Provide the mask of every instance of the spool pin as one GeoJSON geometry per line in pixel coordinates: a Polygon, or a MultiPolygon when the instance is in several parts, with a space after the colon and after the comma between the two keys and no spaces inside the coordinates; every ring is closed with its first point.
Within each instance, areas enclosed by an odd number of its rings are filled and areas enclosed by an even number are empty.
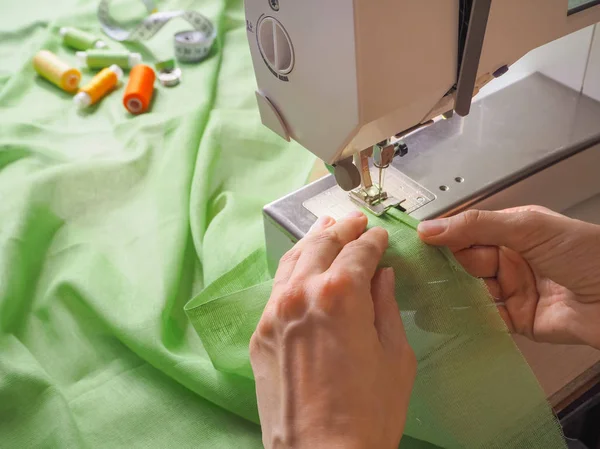
{"type": "Polygon", "coordinates": [[[106,47],[106,43],[92,34],[85,31],[70,27],[62,27],[59,32],[62,37],[64,45],[78,50],[99,49],[106,47]]]}
{"type": "Polygon", "coordinates": [[[63,90],[67,92],[73,92],[77,91],[81,78],[81,74],[79,70],[71,67],[66,63],[59,59],[56,55],[46,50],[42,50],[37,53],[33,59],[34,68],[38,74],[63,90]]]}
{"type": "Polygon", "coordinates": [[[102,69],[97,75],[93,77],[88,84],[81,88],[73,100],[78,109],[82,109],[94,104],[106,95],[117,86],[123,75],[122,69],[116,65],[111,65],[110,67],[102,69]]]}
{"type": "Polygon", "coordinates": [[[112,65],[116,65],[123,69],[129,69],[141,63],[142,58],[140,53],[133,53],[126,51],[104,50],[93,49],[82,52],[77,52],[76,54],[81,66],[86,66],[91,69],[101,69],[106,68],[112,65]]]}
{"type": "Polygon", "coordinates": [[[138,64],[130,71],[129,79],[123,99],[123,103],[126,109],[132,114],[140,114],[147,111],[153,96],[155,76],[154,70],[150,67],[142,64],[138,64]]]}

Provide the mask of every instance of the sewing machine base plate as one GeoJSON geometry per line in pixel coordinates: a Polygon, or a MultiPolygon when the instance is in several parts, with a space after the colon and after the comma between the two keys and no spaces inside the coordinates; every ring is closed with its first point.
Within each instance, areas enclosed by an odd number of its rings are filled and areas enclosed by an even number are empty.
{"type": "MultiPolygon", "coordinates": [[[[405,138],[409,151],[405,157],[397,157],[386,171],[384,186],[389,195],[400,201],[399,207],[419,220],[449,215],[469,208],[496,209],[536,203],[561,212],[600,193],[600,103],[541,75],[535,74],[473,104],[471,114],[465,118],[457,116],[434,124],[405,138]]],[[[332,176],[327,176],[265,207],[264,220],[269,268],[274,272],[281,256],[302,238],[319,216],[324,215],[340,218],[359,207],[346,192],[339,188],[332,176]]]]}

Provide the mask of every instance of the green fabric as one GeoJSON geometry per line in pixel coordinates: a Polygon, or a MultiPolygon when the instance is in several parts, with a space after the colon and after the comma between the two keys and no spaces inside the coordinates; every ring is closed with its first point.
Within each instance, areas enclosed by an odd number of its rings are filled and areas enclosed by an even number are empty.
{"type": "MultiPolygon", "coordinates": [[[[171,89],[157,87],[151,113],[131,118],[121,103],[122,88],[83,113],[77,113],[69,95],[34,75],[31,57],[43,47],[74,64],[75,52],[62,46],[58,31],[61,26],[76,26],[101,36],[93,0],[20,0],[0,13],[0,448],[261,448],[254,386],[247,359],[247,343],[270,291],[263,250],[261,206],[304,184],[314,159],[297,145],[287,144],[260,125],[254,97],[255,82],[248,52],[242,1],[170,1],[159,4],[161,10],[197,9],[218,24],[220,44],[203,64],[183,66],[183,84],[171,89]]],[[[386,261],[397,268],[398,294],[411,343],[419,356],[419,374],[402,447],[428,447],[428,442],[454,447],[561,447],[559,432],[537,383],[503,328],[480,283],[465,275],[446,252],[423,246],[401,217],[389,217],[382,224],[392,231],[392,248],[386,261]]],[[[146,45],[129,45],[128,50],[141,52],[147,63],[173,57],[172,34],[182,26],[174,21],[146,45]]],[[[143,4],[123,2],[115,4],[115,17],[134,20],[144,13],[143,4]]],[[[112,41],[111,49],[125,49],[112,41]]]]}
{"type": "MultiPolygon", "coordinates": [[[[161,10],[195,9],[207,15],[219,26],[221,44],[205,63],[182,66],[183,82],[171,90],[158,85],[151,113],[132,118],[122,105],[123,87],[80,115],[68,95],[34,74],[30,60],[39,49],[47,48],[74,65],[75,51],[61,46],[60,26],[77,26],[101,36],[94,0],[23,0],[1,9],[0,31],[0,448],[250,448],[261,447],[252,383],[216,370],[183,310],[186,301],[263,245],[262,206],[305,183],[315,158],[295,144],[290,145],[261,126],[255,102],[255,84],[247,42],[242,1],[174,1],[160,3],[161,10]]],[[[168,58],[173,56],[172,36],[184,23],[163,30],[142,52],[168,58]]],[[[134,11],[144,6],[129,2],[134,11]]],[[[110,48],[124,48],[111,41],[110,48]]]]}
{"type": "MultiPolygon", "coordinates": [[[[398,212],[393,212],[383,219],[371,218],[369,224],[384,226],[390,234],[390,246],[381,265],[394,267],[396,276],[396,293],[410,343],[419,361],[417,378],[411,401],[405,432],[410,437],[403,440],[402,448],[422,448],[425,441],[446,448],[565,448],[559,425],[547,403],[537,381],[509,335],[482,281],[471,277],[459,266],[450,252],[425,245],[417,237],[415,220],[398,212]]],[[[222,372],[251,380],[252,374],[248,356],[248,343],[270,294],[271,280],[264,278],[265,256],[260,249],[187,304],[186,311],[198,332],[215,367],[222,372]]]]}
{"type": "Polygon", "coordinates": [[[570,10],[586,5],[592,6],[595,2],[595,0],[568,0],[568,9],[570,10]]]}

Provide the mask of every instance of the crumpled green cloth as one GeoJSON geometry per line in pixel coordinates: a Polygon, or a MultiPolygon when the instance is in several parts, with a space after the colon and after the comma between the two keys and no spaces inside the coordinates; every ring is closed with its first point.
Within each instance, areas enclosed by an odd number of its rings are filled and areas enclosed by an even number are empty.
{"type": "MultiPolygon", "coordinates": [[[[381,265],[394,267],[396,278],[396,293],[409,341],[418,358],[418,371],[406,425],[402,448],[428,447],[425,442],[446,448],[565,448],[560,427],[548,404],[538,383],[507,331],[483,282],[468,275],[447,249],[439,249],[423,244],[416,233],[416,220],[393,210],[384,219],[370,218],[370,225],[378,225],[388,229],[391,242],[381,265]]],[[[248,356],[248,343],[270,295],[272,282],[266,274],[265,255],[260,249],[188,303],[186,309],[215,367],[222,372],[249,380],[253,378],[248,356]]]]}
{"type": "MultiPolygon", "coordinates": [[[[151,113],[132,118],[122,105],[123,86],[102,100],[100,104],[78,115],[70,96],[36,76],[30,61],[39,49],[46,48],[75,64],[75,52],[61,46],[58,28],[67,25],[93,30],[101,37],[94,0],[23,0],[2,5],[0,16],[0,448],[261,448],[253,383],[216,370],[183,309],[188,300],[264,244],[261,208],[266,204],[305,184],[315,158],[296,144],[288,144],[261,125],[255,102],[255,82],[248,48],[242,1],[159,1],[160,10],[195,9],[210,17],[219,28],[220,42],[208,61],[183,67],[182,84],[169,90],[157,84],[151,113]]],[[[133,47],[152,65],[152,55],[173,57],[172,34],[188,25],[175,20],[144,46],[133,47]]],[[[129,0],[120,4],[134,16],[144,9],[140,2],[129,0]]],[[[86,82],[93,75],[83,70],[86,82]]],[[[122,48],[107,38],[112,48],[122,48]]]]}
{"type": "MultiPolygon", "coordinates": [[[[0,17],[0,448],[261,448],[254,384],[247,361],[247,341],[269,294],[269,281],[263,253],[262,206],[304,184],[315,158],[295,144],[287,144],[261,125],[254,100],[255,83],[248,50],[242,2],[172,0],[159,3],[160,10],[196,9],[216,22],[220,42],[208,61],[183,66],[183,84],[170,90],[158,86],[150,113],[132,118],[121,105],[122,88],[83,113],[77,113],[69,96],[35,75],[30,61],[42,47],[55,52],[63,59],[75,64],[74,52],[61,46],[57,30],[62,26],[78,26],[101,35],[94,0],[23,0],[3,5],[0,17]],[[183,309],[187,301],[202,292],[188,307],[189,319],[183,309]]],[[[446,287],[423,284],[451,271],[476,297],[461,298],[456,284],[451,304],[482,306],[486,300],[479,283],[463,275],[446,253],[421,246],[399,221],[390,227],[407,241],[395,243],[397,274],[420,258],[433,262],[424,279],[415,272],[398,285],[410,340],[420,357],[420,373],[411,408],[404,447],[427,447],[427,441],[455,447],[472,447],[502,432],[533,442],[528,447],[558,447],[559,432],[537,384],[504,330],[491,331],[499,321],[492,308],[463,309],[469,320],[452,313],[449,321],[436,318],[446,287]],[[519,417],[527,435],[518,435],[509,416],[519,417]],[[489,427],[490,407],[500,420],[489,427]],[[428,308],[431,290],[438,294],[428,308]]],[[[174,21],[145,45],[130,45],[128,49],[140,51],[147,62],[172,56],[172,34],[183,26],[174,21]]],[[[116,14],[132,21],[144,11],[139,1],[115,2],[116,14]]]]}

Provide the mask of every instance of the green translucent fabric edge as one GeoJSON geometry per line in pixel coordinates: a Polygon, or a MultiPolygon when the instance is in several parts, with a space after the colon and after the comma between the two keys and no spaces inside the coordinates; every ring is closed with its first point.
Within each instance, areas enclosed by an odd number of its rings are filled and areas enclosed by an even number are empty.
{"type": "MultiPolygon", "coordinates": [[[[447,448],[479,447],[494,448],[566,448],[561,429],[535,377],[510,336],[495,308],[483,282],[468,275],[456,261],[449,250],[430,247],[420,242],[416,232],[418,221],[398,211],[394,211],[381,218],[370,217],[369,226],[383,226],[390,234],[390,247],[381,264],[394,267],[396,275],[396,294],[409,340],[419,360],[418,373],[407,419],[402,448],[417,448],[437,446],[447,448]],[[444,279],[424,280],[444,273],[444,279]]],[[[248,354],[248,343],[269,297],[272,284],[267,268],[265,250],[260,248],[186,304],[185,309],[216,369],[222,372],[253,380],[248,354]]]]}

